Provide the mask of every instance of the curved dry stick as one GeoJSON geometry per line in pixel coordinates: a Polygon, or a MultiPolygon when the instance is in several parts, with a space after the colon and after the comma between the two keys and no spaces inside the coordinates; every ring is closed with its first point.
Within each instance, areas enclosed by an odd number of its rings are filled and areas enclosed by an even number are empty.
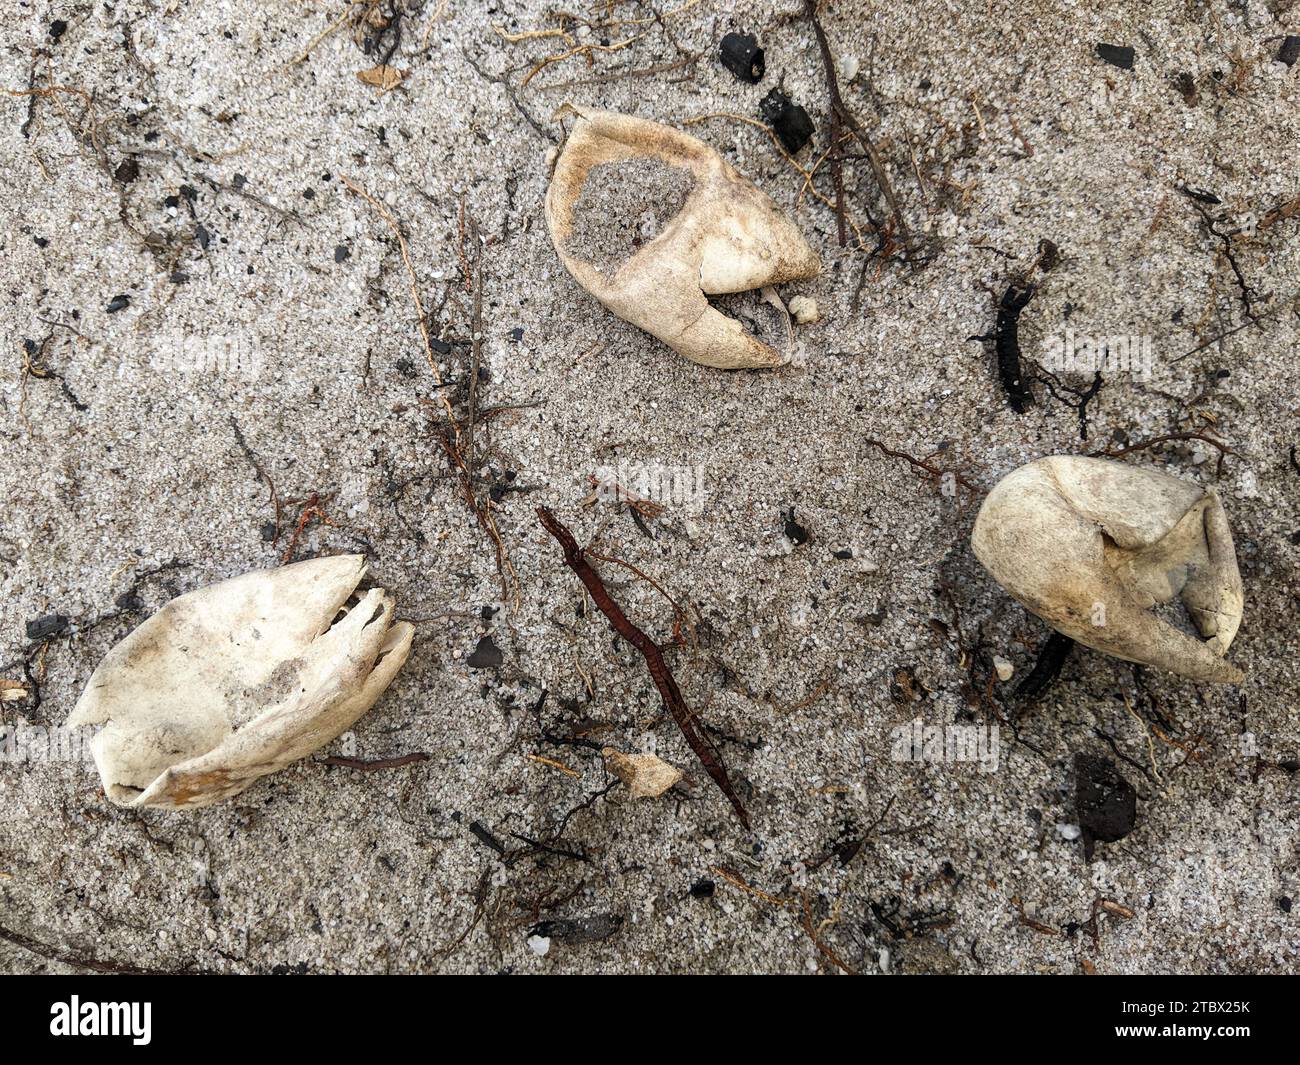
{"type": "Polygon", "coordinates": [[[688,744],[697,756],[710,777],[731,803],[742,825],[748,830],[751,826],[747,813],[731,783],[720,752],[710,740],[696,729],[694,719],[656,643],[630,621],[608,592],[600,577],[588,562],[569,529],[547,507],[539,507],[536,512],[541,524],[557,541],[563,549],[565,563],[578,577],[617,633],[642,654],[666,709],[679,726],[688,744]]]}

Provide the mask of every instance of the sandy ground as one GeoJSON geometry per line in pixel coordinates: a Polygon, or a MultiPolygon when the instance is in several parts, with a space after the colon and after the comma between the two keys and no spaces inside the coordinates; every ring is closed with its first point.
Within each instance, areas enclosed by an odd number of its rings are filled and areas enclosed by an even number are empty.
{"type": "MultiPolygon", "coordinates": [[[[845,161],[848,208],[869,252],[840,247],[835,217],[758,128],[723,116],[690,126],[790,212],[827,264],[817,280],[788,288],[821,304],[792,364],[772,372],[725,373],[694,365],[601,309],[559,266],[540,211],[565,100],[676,123],[722,111],[755,118],[760,97],[781,82],[819,127],[804,168],[827,150],[827,93],[813,36],[796,3],[579,6],[590,27],[539,2],[400,1],[399,86],[385,93],[357,78],[395,44],[393,30],[330,29],[343,3],[33,0],[0,28],[0,86],[42,91],[0,103],[5,343],[1,372],[0,677],[25,683],[28,695],[0,705],[6,726],[60,725],[103,652],[171,596],[286,557],[360,550],[418,630],[411,660],[381,702],[329,751],[370,759],[424,752],[428,760],[374,773],[304,761],[218,807],[191,814],[123,812],[106,803],[92,765],[54,758],[0,766],[0,969],[19,973],[120,965],[167,970],[358,972],[1284,972],[1300,968],[1296,613],[1300,472],[1295,466],[1300,218],[1268,215],[1297,196],[1300,72],[1273,59],[1300,17],[1292,2],[1042,3],[829,3],[823,16],[851,108],[877,143],[925,261],[871,258],[884,205],[862,160],[845,161]],[[1004,472],[1046,453],[1084,453],[1175,432],[1215,433],[1234,453],[1185,440],[1126,457],[1219,488],[1235,530],[1246,594],[1246,618],[1231,655],[1249,676],[1242,688],[1207,687],[1078,651],[1044,700],[1022,706],[1011,695],[1048,633],[977,566],[967,539],[979,498],[1004,472]],[[667,719],[640,656],[613,637],[533,515],[540,503],[691,607],[697,640],[667,659],[722,749],[755,823],[746,833],[667,719]],[[1026,355],[1065,333],[1151,337],[1151,373],[1107,372],[1081,438],[1077,412],[1036,383],[1037,405],[1012,413],[985,344],[997,298],[1049,238],[1062,254],[1021,321],[1026,355]],[[345,177],[399,219],[457,416],[467,413],[472,303],[460,255],[484,242],[480,411],[476,442],[479,493],[498,495],[494,514],[519,585],[500,579],[493,544],[468,511],[436,436],[444,418],[394,234],[345,177]],[[1139,792],[1137,828],[1086,863],[1075,830],[1073,758],[1079,751],[1111,757],[1139,792]],[[641,530],[618,502],[583,503],[596,468],[620,463],[688,468],[702,490],[641,530]],[[891,730],[913,721],[997,726],[998,765],[894,761],[891,730]],[[630,751],[655,750],[688,774],[668,797],[632,801],[577,738],[630,751]],[[768,55],[762,84],[740,83],[715,60],[718,38],[733,27],[758,33],[768,55]],[[880,453],[869,439],[963,477],[971,491],[880,453]],[[26,623],[53,613],[70,619],[63,632],[28,641],[26,623]],[[1131,71],[1098,59],[1099,41],[1135,49],[1131,71]],[[467,661],[486,633],[504,660],[484,669],[467,661]],[[610,916],[596,927],[553,926],[528,945],[535,923],[610,916]],[[605,41],[604,49],[553,63],[522,84],[543,58],[605,41]],[[1016,665],[1012,684],[989,683],[994,653],[1016,665]],[[493,29],[572,33],[507,41],[493,29]],[[789,507],[809,540],[787,536],[789,507]]],[[[602,564],[611,588],[646,631],[671,639],[673,607],[629,571],[602,564]]],[[[834,199],[828,166],[814,188],[834,199]]]]}

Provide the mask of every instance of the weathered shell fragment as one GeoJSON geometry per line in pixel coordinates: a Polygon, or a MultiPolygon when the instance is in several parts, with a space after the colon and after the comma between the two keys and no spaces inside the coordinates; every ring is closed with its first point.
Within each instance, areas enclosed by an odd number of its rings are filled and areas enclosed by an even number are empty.
{"type": "Polygon", "coordinates": [[[344,732],[374,704],[407,659],[413,630],[406,622],[393,623],[394,600],[379,588],[355,593],[366,567],[361,555],[314,559],[271,570],[253,572],[177,597],[111,649],[91,677],[67,724],[74,726],[104,725],[90,744],[109,800],[122,806],[190,809],[230,798],[258,779],[312,753],[344,732]]]}
{"type": "Polygon", "coordinates": [[[579,117],[556,164],[544,205],[548,226],[560,260],[579,284],[615,314],[650,333],[695,363],[721,368],[773,367],[788,359],[709,303],[708,296],[743,293],[817,275],[821,262],[792,222],[759,190],[702,141],[659,123],[611,112],[574,107],[579,117]],[[622,180],[630,185],[626,195],[638,206],[659,198],[656,214],[635,223],[615,217],[582,218],[585,187],[622,180]],[[627,252],[608,261],[577,238],[594,227],[614,248],[627,252]]]}
{"type": "Polygon", "coordinates": [[[1060,632],[1086,646],[1126,660],[1165,669],[1202,682],[1239,683],[1244,674],[1224,658],[1242,620],[1243,591],[1227,517],[1216,493],[1164,473],[1107,460],[1057,455],[1032,462],[1009,473],[990,492],[977,516],[971,540],[979,561],[1016,600],[1060,632]],[[1152,608],[1178,597],[1202,639],[1159,616],[1152,608]]]}
{"type": "Polygon", "coordinates": [[[625,754],[607,746],[602,752],[608,769],[626,785],[630,796],[634,798],[657,798],[673,787],[684,776],[682,771],[652,754],[625,754]]]}

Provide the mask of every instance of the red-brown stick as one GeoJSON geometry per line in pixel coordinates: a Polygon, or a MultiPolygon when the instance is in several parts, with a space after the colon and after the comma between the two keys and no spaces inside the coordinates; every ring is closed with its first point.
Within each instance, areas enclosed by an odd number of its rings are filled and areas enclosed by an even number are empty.
{"type": "Polygon", "coordinates": [[[336,756],[325,757],[317,760],[322,764],[365,771],[372,771],[396,768],[430,759],[428,753],[418,752],[400,756],[370,760],[364,760],[355,758],[336,756]]]}
{"type": "Polygon", "coordinates": [[[575,573],[616,632],[643,655],[666,709],[679,726],[688,744],[697,756],[708,774],[731,803],[743,827],[750,829],[748,814],[731,783],[720,753],[708,738],[696,729],[694,718],[655,641],[632,623],[609,594],[600,577],[588,562],[569,529],[548,508],[538,507],[537,514],[540,522],[562,547],[566,565],[575,573]]]}

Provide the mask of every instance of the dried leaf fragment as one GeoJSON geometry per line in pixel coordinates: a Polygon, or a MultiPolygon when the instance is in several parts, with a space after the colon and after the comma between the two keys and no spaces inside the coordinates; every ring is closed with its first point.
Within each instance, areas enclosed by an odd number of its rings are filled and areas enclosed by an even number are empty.
{"type": "Polygon", "coordinates": [[[357,76],[363,82],[384,92],[390,91],[398,86],[402,82],[406,75],[405,71],[386,64],[380,64],[368,69],[358,72],[357,76]]]}
{"type": "Polygon", "coordinates": [[[601,751],[608,769],[628,787],[629,793],[633,798],[657,798],[673,787],[684,776],[682,771],[652,754],[625,754],[607,746],[601,751]]]}

